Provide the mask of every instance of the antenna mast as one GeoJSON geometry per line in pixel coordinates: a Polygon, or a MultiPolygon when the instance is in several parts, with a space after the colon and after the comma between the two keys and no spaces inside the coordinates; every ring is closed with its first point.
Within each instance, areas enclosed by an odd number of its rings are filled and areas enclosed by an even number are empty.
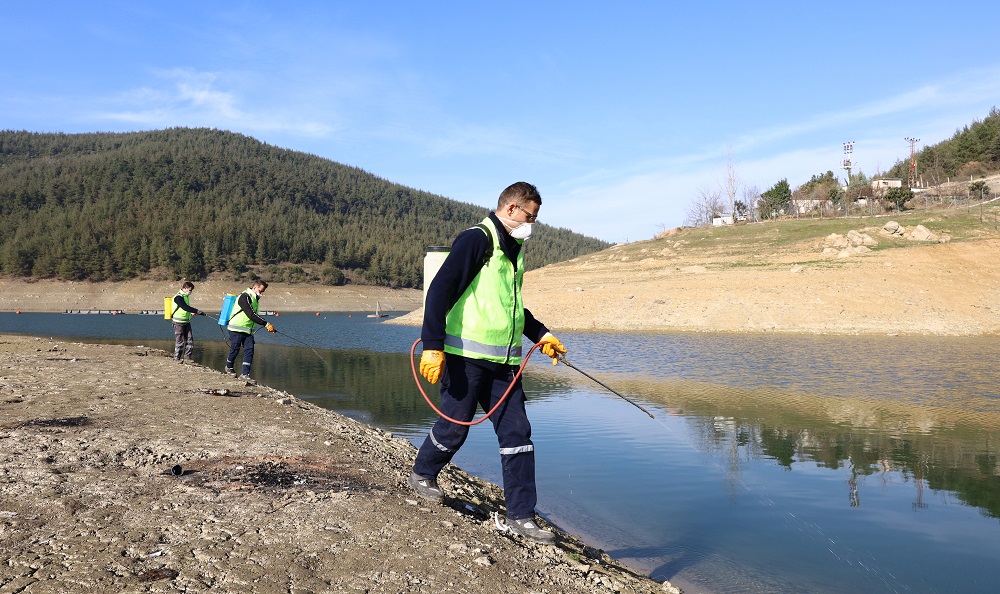
{"type": "Polygon", "coordinates": [[[910,188],[916,187],[917,183],[917,164],[915,154],[915,144],[921,140],[918,138],[908,137],[904,139],[910,144],[910,163],[907,184],[910,188]]]}

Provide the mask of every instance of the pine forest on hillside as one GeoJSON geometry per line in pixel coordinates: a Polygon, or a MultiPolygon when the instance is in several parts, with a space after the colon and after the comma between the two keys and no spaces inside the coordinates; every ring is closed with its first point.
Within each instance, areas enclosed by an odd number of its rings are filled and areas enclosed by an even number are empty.
{"type": "MultiPolygon", "coordinates": [[[[458,232],[480,221],[491,209],[455,201],[388,182],[362,170],[303,153],[277,148],[239,134],[211,129],[179,129],[126,133],[48,134],[0,130],[0,212],[5,228],[0,240],[0,273],[7,276],[75,280],[124,280],[158,275],[199,280],[213,273],[293,281],[318,281],[328,284],[358,283],[397,287],[421,287],[425,246],[448,245],[458,232]]],[[[525,251],[532,269],[603,249],[610,244],[563,229],[539,224],[525,251]]],[[[487,206],[495,205],[495,196],[487,198],[487,206]]]]}
{"type": "MultiPolygon", "coordinates": [[[[977,121],[956,131],[951,138],[931,146],[926,146],[915,154],[918,173],[926,185],[937,186],[951,179],[960,178],[968,179],[981,177],[992,171],[1000,170],[1000,111],[994,106],[987,117],[981,121],[977,121]]],[[[909,159],[897,163],[887,172],[886,177],[907,180],[910,164],[909,159]]]]}

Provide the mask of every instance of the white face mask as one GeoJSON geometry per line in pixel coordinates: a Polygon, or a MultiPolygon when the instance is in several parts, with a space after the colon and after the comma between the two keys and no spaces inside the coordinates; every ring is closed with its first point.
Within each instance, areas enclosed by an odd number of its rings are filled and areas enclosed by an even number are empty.
{"type": "Polygon", "coordinates": [[[532,233],[533,224],[525,222],[521,224],[517,227],[511,230],[510,234],[512,238],[520,240],[524,240],[530,237],[532,233]]]}
{"type": "Polygon", "coordinates": [[[498,216],[498,218],[505,222],[510,229],[510,234],[512,238],[519,240],[524,240],[530,237],[532,233],[532,223],[515,221],[507,218],[498,216]],[[519,226],[514,227],[507,223],[514,223],[519,226]]]}

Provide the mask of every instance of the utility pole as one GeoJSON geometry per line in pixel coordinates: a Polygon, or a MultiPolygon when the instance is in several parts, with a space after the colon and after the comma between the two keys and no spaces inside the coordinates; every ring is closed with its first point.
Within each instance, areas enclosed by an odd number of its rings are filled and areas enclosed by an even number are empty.
{"type": "Polygon", "coordinates": [[[917,182],[917,168],[915,154],[915,144],[921,139],[917,138],[908,137],[904,139],[910,144],[910,163],[908,179],[907,181],[908,187],[912,188],[916,186],[917,182]]]}
{"type": "Polygon", "coordinates": [[[847,174],[847,186],[849,186],[851,182],[851,173],[852,163],[851,159],[853,150],[854,141],[843,142],[845,158],[844,159],[842,168],[846,170],[847,174]]]}
{"type": "Polygon", "coordinates": [[[852,156],[854,141],[843,142],[844,156],[842,167],[847,173],[847,182],[844,189],[844,205],[847,215],[850,215],[851,198],[849,194],[850,190],[852,161],[851,158],[852,156]]]}

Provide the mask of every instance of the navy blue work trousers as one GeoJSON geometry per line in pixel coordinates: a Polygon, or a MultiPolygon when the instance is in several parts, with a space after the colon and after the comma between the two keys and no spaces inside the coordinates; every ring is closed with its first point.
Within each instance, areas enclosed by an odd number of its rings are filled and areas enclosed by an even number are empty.
{"type": "MultiPolygon", "coordinates": [[[[531,440],[531,428],[525,410],[526,398],[519,378],[506,401],[490,418],[496,433],[500,450],[505,501],[508,519],[524,519],[533,517],[537,500],[535,474],[534,446],[531,440]]],[[[440,409],[448,417],[467,422],[472,420],[479,406],[487,412],[498,402],[510,385],[516,372],[517,367],[501,366],[493,369],[461,356],[446,354],[440,389],[440,409]]],[[[451,460],[466,440],[470,427],[453,423],[443,418],[439,418],[420,447],[413,470],[417,474],[428,478],[435,477],[451,460]]]]}
{"type": "Polygon", "coordinates": [[[241,371],[241,375],[249,375],[254,353],[254,347],[255,343],[253,334],[233,331],[229,331],[230,341],[230,350],[227,358],[226,367],[232,369],[240,348],[243,347],[243,359],[241,371]]]}

